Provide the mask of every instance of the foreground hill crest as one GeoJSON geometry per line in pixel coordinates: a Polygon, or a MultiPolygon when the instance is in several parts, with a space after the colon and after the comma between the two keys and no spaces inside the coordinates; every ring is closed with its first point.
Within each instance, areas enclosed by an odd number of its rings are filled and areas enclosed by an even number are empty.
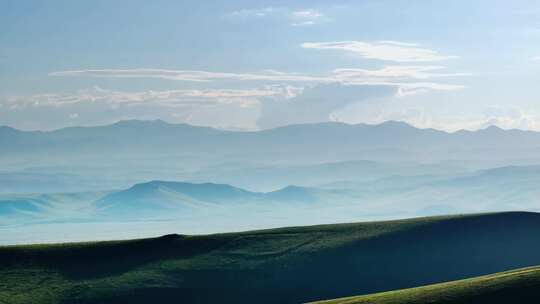
{"type": "Polygon", "coordinates": [[[520,212],[438,217],[394,221],[285,228],[269,230],[194,236],[173,235],[159,238],[91,243],[80,243],[53,245],[0,247],[0,301],[11,303],[146,303],[153,300],[162,303],[192,302],[205,303],[237,303],[241,302],[276,303],[298,303],[406,288],[454,280],[540,264],[540,214],[520,212]]]}

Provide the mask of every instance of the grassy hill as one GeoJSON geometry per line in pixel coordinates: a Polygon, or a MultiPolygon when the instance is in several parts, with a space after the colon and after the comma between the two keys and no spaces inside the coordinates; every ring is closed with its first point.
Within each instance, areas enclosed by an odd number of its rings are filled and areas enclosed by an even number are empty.
{"type": "Polygon", "coordinates": [[[468,303],[538,303],[540,300],[540,294],[538,291],[540,287],[540,267],[537,266],[468,279],[401,290],[386,292],[363,296],[342,298],[333,300],[313,302],[319,304],[412,304],[431,303],[435,304],[468,303]]]}
{"type": "Polygon", "coordinates": [[[298,303],[406,288],[460,279],[540,264],[540,214],[513,212],[490,214],[424,218],[395,221],[315,226],[199,236],[171,235],[158,238],[108,242],[0,247],[0,303],[147,303],[153,301],[159,303],[175,302],[222,303],[254,302],[261,303],[298,303]]]}

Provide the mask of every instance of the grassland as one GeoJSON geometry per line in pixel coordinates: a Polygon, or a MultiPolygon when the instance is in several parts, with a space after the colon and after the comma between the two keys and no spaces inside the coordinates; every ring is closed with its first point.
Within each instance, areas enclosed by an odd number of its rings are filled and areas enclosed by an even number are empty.
{"type": "Polygon", "coordinates": [[[380,293],[355,297],[350,297],[332,300],[313,302],[313,304],[406,304],[435,303],[439,304],[462,303],[540,303],[540,267],[537,266],[488,275],[474,278],[407,289],[380,293]]]}
{"type": "Polygon", "coordinates": [[[395,221],[315,226],[199,236],[169,235],[157,238],[125,241],[0,247],[0,303],[192,303],[237,303],[246,302],[269,303],[297,303],[406,288],[460,279],[540,264],[540,213],[507,213],[425,218],[395,221]]]}

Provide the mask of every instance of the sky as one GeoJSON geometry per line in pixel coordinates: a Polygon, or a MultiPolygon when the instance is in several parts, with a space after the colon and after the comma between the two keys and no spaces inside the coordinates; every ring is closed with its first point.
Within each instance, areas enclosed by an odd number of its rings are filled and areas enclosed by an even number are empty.
{"type": "Polygon", "coordinates": [[[374,124],[390,120],[404,121],[417,127],[455,131],[461,129],[479,129],[494,125],[507,129],[514,128],[540,131],[540,2],[533,0],[422,1],[418,0],[294,1],[231,0],[227,1],[127,1],[121,0],[61,1],[0,0],[0,124],[24,130],[51,130],[65,127],[101,125],[129,119],[154,119],[234,130],[258,130],[292,124],[331,121],[374,124]]]}

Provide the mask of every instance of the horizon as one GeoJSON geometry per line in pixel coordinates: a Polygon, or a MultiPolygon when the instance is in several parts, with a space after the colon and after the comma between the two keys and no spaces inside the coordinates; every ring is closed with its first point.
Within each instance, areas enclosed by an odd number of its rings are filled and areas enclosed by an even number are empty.
{"type": "Polygon", "coordinates": [[[0,124],[0,128],[7,128],[22,132],[33,133],[31,132],[50,133],[66,129],[81,128],[88,128],[107,127],[130,122],[153,123],[159,122],[169,125],[184,125],[199,128],[209,128],[222,131],[235,132],[258,132],[290,127],[297,126],[322,125],[327,124],[338,124],[352,126],[368,126],[375,127],[393,123],[402,124],[418,130],[432,130],[452,134],[464,132],[477,132],[492,129],[496,129],[506,131],[519,131],[540,133],[540,131],[516,128],[505,128],[495,125],[490,125],[484,126],[478,129],[460,129],[451,131],[429,127],[418,127],[406,121],[391,120],[375,123],[352,123],[337,121],[330,121],[307,123],[302,123],[279,126],[263,129],[231,129],[202,125],[196,125],[184,122],[177,122],[167,121],[159,118],[157,119],[130,119],[120,120],[106,124],[88,125],[79,125],[62,127],[57,129],[20,129],[13,126],[0,124]]]}

